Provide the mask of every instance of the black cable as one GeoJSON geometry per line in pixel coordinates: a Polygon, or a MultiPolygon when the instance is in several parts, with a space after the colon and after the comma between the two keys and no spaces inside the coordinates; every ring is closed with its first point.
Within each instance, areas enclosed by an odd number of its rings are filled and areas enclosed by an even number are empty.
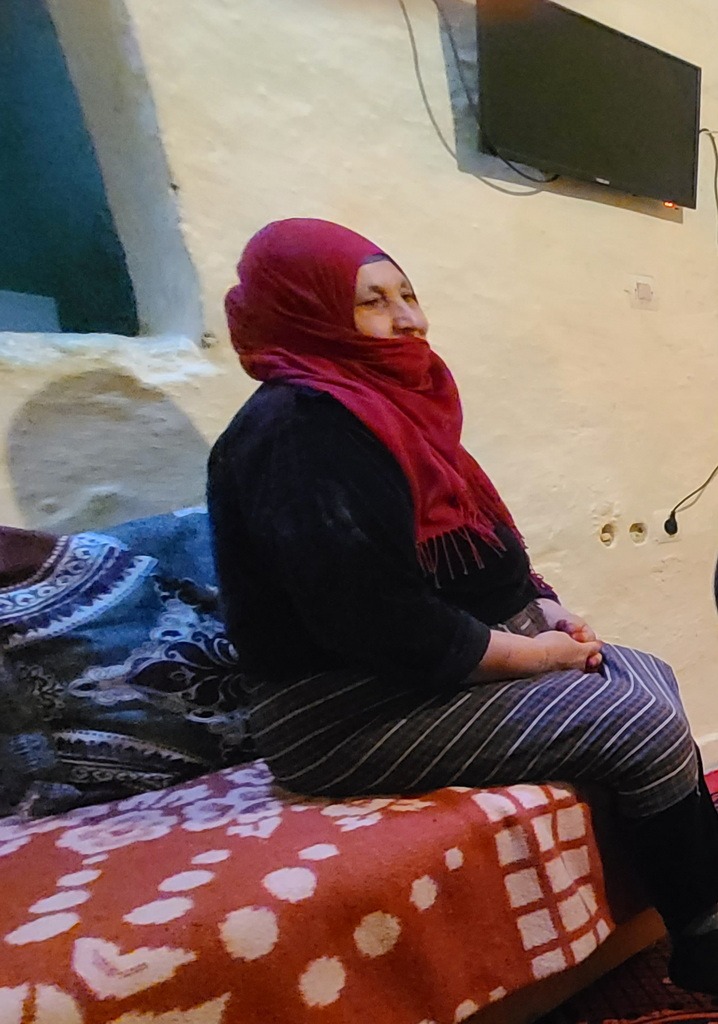
{"type": "Polygon", "coordinates": [[[416,77],[424,106],[434,129],[442,144],[453,159],[458,160],[457,154],[447,141],[435,116],[425,87],[415,35],[410,17],[404,0],[398,0],[408,31],[416,77]]]}
{"type": "MultiPolygon", "coordinates": [[[[673,536],[678,532],[677,513],[681,511],[691,499],[695,499],[692,504],[700,498],[705,490],[718,474],[718,465],[716,465],[704,483],[680,500],[670,512],[664,524],[664,530],[668,535],[673,536]]],[[[701,128],[698,135],[706,134],[710,140],[714,152],[715,160],[713,187],[716,209],[718,214],[718,145],[715,131],[707,128],[701,128]]]]}
{"type": "Polygon", "coordinates": [[[706,480],[702,484],[679,501],[670,512],[668,517],[664,524],[665,532],[673,537],[678,531],[678,526],[676,518],[677,513],[681,511],[688,501],[695,497],[697,501],[709,485],[718,474],[718,465],[716,465],[706,480]]]}
{"type": "Polygon", "coordinates": [[[699,135],[706,134],[710,141],[714,152],[715,162],[714,171],[713,188],[717,214],[718,214],[718,144],[716,141],[716,131],[709,129],[703,128],[699,130],[699,135]]]}
{"type": "Polygon", "coordinates": [[[558,173],[548,177],[536,178],[527,174],[506,158],[499,153],[483,131],[480,119],[480,113],[464,75],[457,44],[453,29],[439,0],[433,0],[441,21],[447,34],[454,59],[457,72],[468,102],[472,114],[476,123],[482,132],[486,141],[496,157],[520,176],[536,184],[551,183],[559,178],[558,173]]]}
{"type": "Polygon", "coordinates": [[[484,138],[493,152],[494,155],[517,174],[531,182],[543,184],[551,183],[555,181],[560,177],[557,173],[548,177],[536,178],[527,174],[518,168],[515,164],[499,153],[488,138],[484,130],[484,138]]]}
{"type": "MultiPolygon", "coordinates": [[[[406,6],[405,0],[397,0],[405,21],[410,41],[415,72],[422,100],[428,116],[435,131],[442,145],[454,160],[458,160],[458,155],[447,141],[433,111],[423,79],[419,54],[412,22],[406,6]]],[[[463,75],[459,57],[453,33],[444,13],[438,3],[434,0],[441,18],[447,30],[460,79],[468,100],[471,111],[478,124],[478,112],[463,75]]],[[[557,179],[558,175],[547,178],[535,178],[527,174],[496,152],[497,157],[517,174],[535,184],[546,184],[557,179]]]]}

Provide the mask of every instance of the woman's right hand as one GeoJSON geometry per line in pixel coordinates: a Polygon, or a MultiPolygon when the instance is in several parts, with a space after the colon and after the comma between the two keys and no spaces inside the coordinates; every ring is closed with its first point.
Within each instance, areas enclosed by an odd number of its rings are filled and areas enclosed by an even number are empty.
{"type": "Polygon", "coordinates": [[[468,680],[472,684],[476,683],[526,679],[548,672],[567,670],[590,672],[598,671],[602,661],[601,640],[582,641],[575,639],[566,631],[550,630],[531,637],[492,629],[489,644],[481,661],[468,680]]]}
{"type": "Polygon", "coordinates": [[[586,642],[575,640],[568,632],[552,630],[540,634],[532,640],[538,646],[542,660],[542,671],[577,670],[584,672],[589,671],[597,671],[602,661],[601,649],[602,645],[601,641],[597,640],[586,642]]]}

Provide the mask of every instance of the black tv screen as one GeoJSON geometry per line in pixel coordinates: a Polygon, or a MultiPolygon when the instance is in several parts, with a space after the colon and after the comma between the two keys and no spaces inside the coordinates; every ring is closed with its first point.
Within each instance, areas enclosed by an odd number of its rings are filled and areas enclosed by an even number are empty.
{"type": "Polygon", "coordinates": [[[595,181],[621,191],[689,207],[696,206],[697,162],[700,99],[700,68],[547,0],[477,0],[481,149],[556,174],[595,181]]]}

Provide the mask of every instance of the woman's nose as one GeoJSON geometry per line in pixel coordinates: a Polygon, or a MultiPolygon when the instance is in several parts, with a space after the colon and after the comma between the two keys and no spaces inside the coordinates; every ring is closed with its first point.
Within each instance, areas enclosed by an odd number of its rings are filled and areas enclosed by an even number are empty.
{"type": "Polygon", "coordinates": [[[396,305],[394,311],[393,320],[395,329],[400,330],[414,330],[419,324],[419,317],[415,310],[405,302],[401,302],[396,305]]]}

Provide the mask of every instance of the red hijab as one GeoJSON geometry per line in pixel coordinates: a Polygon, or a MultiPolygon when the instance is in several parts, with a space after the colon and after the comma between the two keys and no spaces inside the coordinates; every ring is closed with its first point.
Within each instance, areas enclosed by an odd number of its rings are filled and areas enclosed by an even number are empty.
{"type": "Polygon", "coordinates": [[[516,530],[511,515],[484,471],[461,445],[462,412],[458,391],[451,373],[426,340],[417,337],[371,338],[358,332],[354,324],[355,283],[359,268],[374,257],[388,258],[376,245],[350,230],[333,223],[310,219],[290,219],[269,224],[250,240],[236,268],[241,282],[229,291],[225,302],[232,343],[246,372],[254,379],[304,385],[332,395],[370,429],[396,458],[410,486],[414,508],[417,547],[422,564],[436,571],[437,541],[458,530],[470,539],[472,531],[494,547],[501,547],[495,531],[500,522],[516,530]]]}

